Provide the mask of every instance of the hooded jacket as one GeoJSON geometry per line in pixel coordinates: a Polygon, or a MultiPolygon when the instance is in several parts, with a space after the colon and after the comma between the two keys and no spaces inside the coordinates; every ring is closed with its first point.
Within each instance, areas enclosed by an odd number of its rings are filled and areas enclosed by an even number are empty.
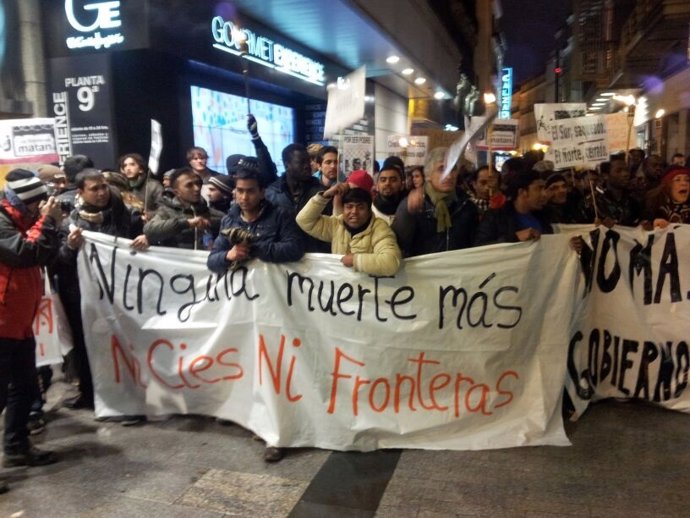
{"type": "Polygon", "coordinates": [[[160,199],[158,208],[153,218],[145,224],[143,231],[151,245],[203,250],[208,248],[204,242],[206,236],[210,235],[205,231],[190,227],[188,220],[200,216],[210,220],[211,225],[208,231],[212,237],[217,236],[223,214],[218,211],[209,208],[204,200],[188,206],[184,206],[177,197],[166,191],[160,199]]]}
{"type": "Polygon", "coordinates": [[[33,337],[33,320],[43,294],[43,284],[41,276],[41,267],[46,266],[56,257],[59,243],[56,224],[52,217],[42,216],[33,224],[28,222],[20,210],[10,204],[8,200],[2,199],[0,203],[0,337],[21,340],[33,337]]]}

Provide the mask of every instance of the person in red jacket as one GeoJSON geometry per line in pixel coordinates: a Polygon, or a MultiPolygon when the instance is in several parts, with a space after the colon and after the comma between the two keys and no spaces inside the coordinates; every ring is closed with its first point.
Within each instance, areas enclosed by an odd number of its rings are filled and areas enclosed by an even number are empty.
{"type": "Polygon", "coordinates": [[[33,330],[33,320],[43,293],[43,283],[41,277],[41,268],[51,262],[58,252],[59,244],[57,231],[62,215],[58,202],[53,198],[48,199],[46,185],[29,170],[16,169],[7,173],[4,195],[0,201],[0,412],[6,407],[3,447],[4,455],[2,463],[4,467],[45,465],[57,461],[54,452],[41,450],[31,446],[27,425],[36,377],[35,356],[36,345],[33,330]]]}

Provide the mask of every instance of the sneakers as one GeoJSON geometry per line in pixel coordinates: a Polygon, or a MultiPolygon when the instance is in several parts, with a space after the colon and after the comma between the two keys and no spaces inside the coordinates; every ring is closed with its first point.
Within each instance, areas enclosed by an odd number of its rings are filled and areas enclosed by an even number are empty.
{"type": "Polygon", "coordinates": [[[277,462],[281,460],[284,456],[284,450],[283,448],[267,446],[264,452],[264,460],[267,462],[277,462]]]}
{"type": "Polygon", "coordinates": [[[80,409],[94,409],[94,404],[93,399],[86,396],[82,394],[78,394],[78,395],[68,398],[63,401],[63,406],[69,409],[75,410],[80,409]]]}
{"type": "Polygon", "coordinates": [[[29,420],[27,424],[27,428],[30,435],[36,435],[42,433],[45,429],[46,423],[42,416],[38,415],[30,415],[29,420]]]}
{"type": "Polygon", "coordinates": [[[32,446],[27,451],[19,453],[5,453],[3,458],[2,465],[7,468],[23,466],[42,466],[52,464],[58,461],[55,452],[47,450],[41,450],[32,446]]]}

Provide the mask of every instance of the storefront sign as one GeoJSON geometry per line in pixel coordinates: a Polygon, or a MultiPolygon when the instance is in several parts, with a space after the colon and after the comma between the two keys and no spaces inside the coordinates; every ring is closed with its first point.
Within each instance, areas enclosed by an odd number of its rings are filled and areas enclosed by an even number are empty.
{"type": "Polygon", "coordinates": [[[239,28],[231,21],[225,20],[220,16],[215,16],[211,22],[211,31],[214,42],[213,47],[219,50],[235,55],[240,56],[265,66],[320,86],[324,86],[324,65],[302,54],[253,31],[246,28],[239,28]],[[246,53],[241,50],[245,40],[247,45],[246,53]]]}
{"type": "Polygon", "coordinates": [[[85,3],[80,0],[65,0],[65,12],[68,22],[72,29],[80,34],[76,36],[68,36],[65,41],[69,49],[92,48],[98,50],[102,48],[106,49],[124,43],[125,39],[119,28],[122,24],[120,16],[120,1],[106,0],[97,0],[85,3]]]}
{"type": "Polygon", "coordinates": [[[502,69],[500,95],[499,105],[500,107],[498,117],[500,119],[511,119],[512,88],[513,78],[513,69],[508,67],[502,69]]]}
{"type": "Polygon", "coordinates": [[[108,55],[94,54],[93,55],[67,58],[55,58],[51,60],[51,76],[52,80],[50,98],[56,129],[57,147],[61,163],[68,156],[75,154],[85,154],[100,164],[110,164],[113,158],[114,148],[112,133],[112,123],[110,86],[111,82],[107,59],[108,55]]]}

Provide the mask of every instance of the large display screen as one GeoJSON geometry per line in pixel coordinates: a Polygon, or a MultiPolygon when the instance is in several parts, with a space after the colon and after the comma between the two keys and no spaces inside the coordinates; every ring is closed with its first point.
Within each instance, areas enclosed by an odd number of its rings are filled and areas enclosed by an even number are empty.
{"type": "MultiPolygon", "coordinates": [[[[243,97],[192,85],[191,90],[192,121],[195,146],[203,147],[209,153],[208,167],[219,172],[226,173],[226,157],[233,154],[256,155],[247,126],[247,99],[243,97]]],[[[286,146],[294,142],[294,110],[288,107],[251,99],[249,108],[257,120],[259,132],[279,170],[282,170],[281,152],[286,146]]]]}

